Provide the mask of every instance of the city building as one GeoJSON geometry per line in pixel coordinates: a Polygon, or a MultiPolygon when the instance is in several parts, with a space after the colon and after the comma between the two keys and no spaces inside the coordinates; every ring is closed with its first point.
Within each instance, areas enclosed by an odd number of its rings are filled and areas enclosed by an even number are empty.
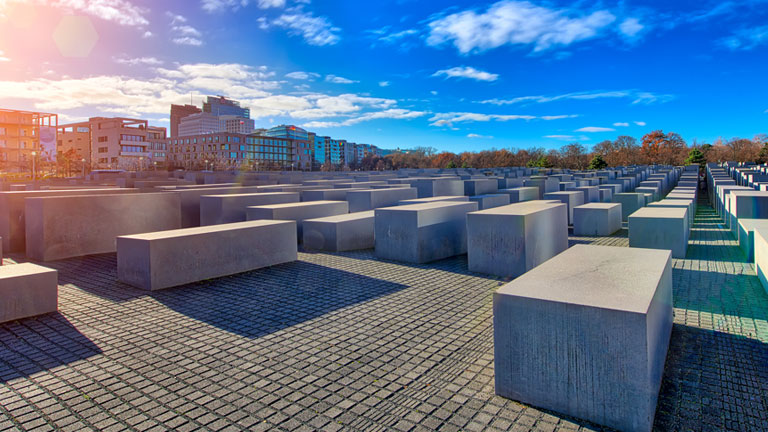
{"type": "Polygon", "coordinates": [[[218,116],[228,116],[230,115],[245,118],[250,118],[250,109],[242,107],[238,101],[232,100],[222,96],[208,96],[203,105],[203,111],[218,116]]]}
{"type": "Polygon", "coordinates": [[[201,113],[202,111],[200,108],[194,105],[178,105],[172,104],[170,112],[170,136],[175,137],[179,136],[179,126],[181,119],[193,114],[201,113]]]}
{"type": "Polygon", "coordinates": [[[0,171],[13,172],[26,172],[32,168],[32,157],[37,161],[51,161],[56,159],[56,132],[58,125],[58,115],[54,114],[6,109],[0,109],[0,171]]]}
{"type": "Polygon", "coordinates": [[[162,145],[166,139],[166,129],[161,127],[150,127],[147,120],[118,117],[111,118],[99,117],[94,117],[84,122],[61,125],[58,128],[57,150],[61,155],[73,148],[82,158],[86,159],[86,164],[93,169],[116,169],[137,170],[146,169],[164,162],[167,150],[163,150],[162,145]]]}
{"type": "Polygon", "coordinates": [[[181,119],[176,137],[181,137],[206,134],[223,132],[220,117],[205,111],[200,113],[192,114],[181,119]]]}
{"type": "Polygon", "coordinates": [[[295,141],[290,139],[263,136],[252,134],[248,135],[228,132],[219,132],[211,134],[204,134],[166,139],[167,149],[167,162],[170,167],[189,169],[248,169],[259,170],[282,169],[291,169],[294,165],[293,160],[295,141]]]}
{"type": "Polygon", "coordinates": [[[310,138],[310,133],[300,127],[292,125],[279,125],[266,131],[265,135],[269,137],[284,138],[289,139],[294,141],[294,167],[301,170],[312,170],[315,163],[315,158],[314,133],[312,141],[310,138]]]}
{"type": "Polygon", "coordinates": [[[254,132],[255,128],[255,124],[253,119],[229,115],[224,116],[220,116],[221,131],[228,132],[246,134],[250,134],[254,132]]]}

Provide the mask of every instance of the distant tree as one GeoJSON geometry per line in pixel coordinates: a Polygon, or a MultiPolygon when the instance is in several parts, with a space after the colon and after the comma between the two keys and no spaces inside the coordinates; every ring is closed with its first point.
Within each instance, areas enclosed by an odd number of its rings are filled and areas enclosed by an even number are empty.
{"type": "Polygon", "coordinates": [[[452,169],[457,168],[457,167],[453,160],[450,160],[446,166],[445,168],[448,169],[452,169]]]}
{"type": "Polygon", "coordinates": [[[703,152],[698,148],[694,148],[689,151],[687,159],[685,161],[685,165],[700,165],[702,166],[706,164],[706,158],[703,152]]]}
{"type": "Polygon", "coordinates": [[[763,146],[760,150],[756,159],[755,162],[759,164],[763,164],[768,163],[768,143],[763,145],[763,146]]]}
{"type": "Polygon", "coordinates": [[[537,159],[529,161],[527,165],[528,167],[547,168],[551,168],[553,165],[549,159],[546,155],[542,155],[537,158],[537,159]]]}
{"type": "Polygon", "coordinates": [[[560,159],[559,164],[561,167],[581,170],[587,166],[587,156],[585,147],[578,143],[572,143],[561,147],[559,153],[560,159]]]}
{"type": "Polygon", "coordinates": [[[605,168],[609,165],[607,163],[600,154],[595,154],[589,164],[589,169],[592,170],[600,170],[605,168]]]}
{"type": "Polygon", "coordinates": [[[468,168],[470,167],[468,163],[465,161],[464,161],[461,166],[461,168],[468,168]]]}

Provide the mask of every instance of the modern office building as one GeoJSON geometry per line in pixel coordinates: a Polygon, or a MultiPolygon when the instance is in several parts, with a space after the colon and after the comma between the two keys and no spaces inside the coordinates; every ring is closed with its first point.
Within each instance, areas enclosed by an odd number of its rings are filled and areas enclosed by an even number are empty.
{"type": "Polygon", "coordinates": [[[293,160],[295,141],[289,139],[225,132],[215,133],[165,139],[168,150],[167,163],[172,167],[188,169],[251,169],[258,170],[281,169],[291,169],[293,165],[293,160]]]}
{"type": "Polygon", "coordinates": [[[74,149],[86,159],[86,164],[94,169],[119,169],[136,170],[147,169],[155,165],[156,161],[159,165],[165,161],[165,154],[161,145],[166,138],[166,129],[161,127],[151,127],[146,120],[117,117],[113,118],[94,117],[85,122],[60,125],[58,129],[57,149],[61,153],[66,152],[70,149],[74,149]]]}
{"type": "Polygon", "coordinates": [[[238,101],[232,100],[222,96],[208,96],[203,105],[203,112],[210,113],[217,116],[228,116],[230,115],[248,119],[250,118],[250,109],[242,107],[238,101]]]}
{"type": "Polygon", "coordinates": [[[249,134],[253,133],[255,129],[255,123],[253,119],[229,115],[219,117],[220,123],[221,131],[234,133],[249,134]]]}
{"type": "Polygon", "coordinates": [[[312,139],[310,139],[310,133],[302,128],[294,125],[280,125],[266,130],[266,136],[271,137],[290,139],[294,141],[294,168],[302,170],[309,170],[313,169],[315,158],[314,134],[312,133],[312,139]]]}
{"type": "Polygon", "coordinates": [[[56,132],[58,125],[58,115],[46,113],[5,109],[0,109],[0,171],[11,172],[25,172],[31,170],[32,158],[35,157],[36,161],[54,160],[56,156],[56,132]]]}
{"type": "Polygon", "coordinates": [[[214,133],[223,132],[220,118],[216,115],[206,112],[199,112],[201,113],[192,114],[181,119],[178,128],[178,135],[175,137],[181,137],[214,133]]]}
{"type": "Polygon", "coordinates": [[[201,113],[203,111],[195,105],[178,105],[172,104],[170,112],[170,136],[175,137],[179,136],[179,126],[181,119],[193,114],[201,113]]]}

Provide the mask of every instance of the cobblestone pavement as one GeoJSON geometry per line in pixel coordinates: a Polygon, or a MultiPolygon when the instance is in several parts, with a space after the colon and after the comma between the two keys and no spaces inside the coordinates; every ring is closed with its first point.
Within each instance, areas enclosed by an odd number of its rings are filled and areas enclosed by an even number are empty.
{"type": "MultiPolygon", "coordinates": [[[[299,262],[149,294],[116,282],[116,257],[112,254],[48,263],[60,271],[60,313],[0,325],[0,430],[386,430],[512,430],[516,431],[595,430],[599,427],[497,397],[493,394],[492,293],[503,281],[468,272],[465,256],[426,265],[410,265],[376,260],[371,251],[337,254],[300,253],[299,262]]],[[[674,260],[675,322],[656,419],[657,430],[768,430],[768,297],[729,234],[719,226],[711,209],[700,207],[686,260],[674,260]]],[[[603,238],[571,237],[571,242],[627,246],[627,233],[624,229],[614,236],[603,238]]]]}

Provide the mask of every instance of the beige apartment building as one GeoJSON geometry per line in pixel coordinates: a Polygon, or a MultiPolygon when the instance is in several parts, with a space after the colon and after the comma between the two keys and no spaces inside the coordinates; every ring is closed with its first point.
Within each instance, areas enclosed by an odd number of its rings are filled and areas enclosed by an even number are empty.
{"type": "Polygon", "coordinates": [[[6,109],[0,109],[0,172],[26,172],[32,170],[32,159],[40,163],[49,162],[55,160],[56,154],[56,129],[58,122],[58,115],[46,113],[6,109]]]}

